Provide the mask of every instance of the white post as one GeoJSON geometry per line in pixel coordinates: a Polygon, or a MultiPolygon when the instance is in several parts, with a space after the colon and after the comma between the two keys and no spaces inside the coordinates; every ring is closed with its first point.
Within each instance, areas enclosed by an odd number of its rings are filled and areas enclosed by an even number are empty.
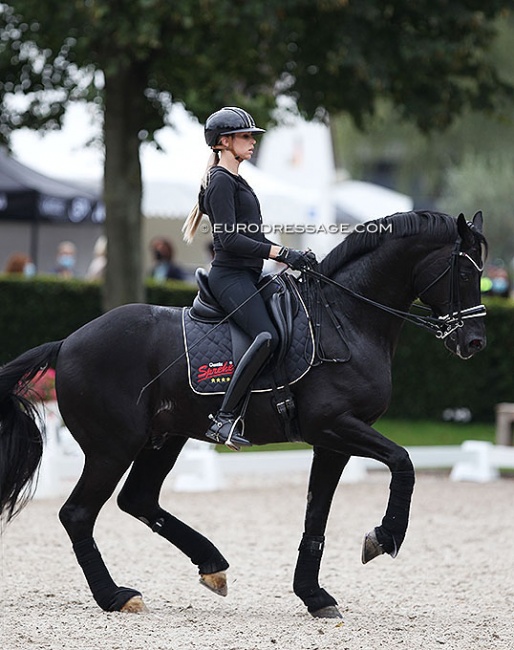
{"type": "Polygon", "coordinates": [[[496,480],[499,475],[497,468],[493,465],[491,455],[494,447],[492,443],[484,441],[476,441],[470,440],[463,443],[461,447],[463,453],[467,458],[455,464],[450,475],[451,480],[458,481],[467,481],[483,483],[496,480]]]}

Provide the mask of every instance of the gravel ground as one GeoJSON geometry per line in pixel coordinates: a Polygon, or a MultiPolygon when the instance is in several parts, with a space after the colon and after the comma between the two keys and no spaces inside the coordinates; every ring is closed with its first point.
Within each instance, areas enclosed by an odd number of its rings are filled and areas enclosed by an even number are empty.
{"type": "Polygon", "coordinates": [[[445,475],[418,475],[409,532],[398,558],[380,557],[364,567],[359,560],[363,534],[380,522],[388,493],[388,476],[380,471],[361,484],[342,484],[336,492],[322,567],[322,585],[339,600],[343,621],[312,619],[291,589],[297,547],[301,537],[307,476],[289,476],[283,480],[242,480],[221,491],[206,493],[165,493],[162,505],[210,537],[230,562],[228,598],[221,598],[199,585],[195,567],[177,550],[120,511],[112,500],[104,507],[97,525],[95,538],[116,582],[142,590],[149,612],[145,614],[104,613],[94,604],[57,515],[62,500],[34,500],[3,532],[1,546],[0,648],[7,650],[182,650],[210,648],[216,650],[343,650],[400,649],[511,650],[514,646],[512,617],[514,602],[514,480],[506,478],[487,484],[452,483],[445,475]]]}

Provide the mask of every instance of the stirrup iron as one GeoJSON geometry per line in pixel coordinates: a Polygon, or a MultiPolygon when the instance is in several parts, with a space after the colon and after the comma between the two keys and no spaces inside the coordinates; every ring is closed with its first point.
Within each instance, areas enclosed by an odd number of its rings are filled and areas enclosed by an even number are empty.
{"type": "Polygon", "coordinates": [[[219,444],[224,444],[231,449],[238,452],[242,446],[250,446],[253,444],[243,436],[244,426],[244,422],[241,415],[225,414],[219,411],[216,416],[211,414],[208,417],[213,421],[205,435],[219,444]],[[238,431],[239,424],[241,424],[241,432],[238,431]]]}

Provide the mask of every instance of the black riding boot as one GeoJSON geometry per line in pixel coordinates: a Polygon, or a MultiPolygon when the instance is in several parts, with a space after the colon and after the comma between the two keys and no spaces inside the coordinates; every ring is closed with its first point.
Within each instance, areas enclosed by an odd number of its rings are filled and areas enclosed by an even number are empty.
{"type": "Polygon", "coordinates": [[[232,449],[238,451],[241,446],[251,446],[251,442],[243,437],[244,424],[241,412],[244,401],[252,382],[271,354],[270,343],[272,336],[267,332],[263,332],[258,335],[240,360],[231,379],[220,409],[216,415],[209,416],[213,421],[205,435],[209,438],[221,444],[225,444],[232,449]]]}

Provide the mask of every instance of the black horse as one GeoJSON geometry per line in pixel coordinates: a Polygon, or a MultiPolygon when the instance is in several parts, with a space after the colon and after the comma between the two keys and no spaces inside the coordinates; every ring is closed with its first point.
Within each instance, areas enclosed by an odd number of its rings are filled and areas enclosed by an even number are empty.
{"type": "MultiPolygon", "coordinates": [[[[407,212],[372,221],[337,246],[309,276],[323,287],[326,304],[343,328],[347,362],[343,363],[319,363],[293,386],[302,438],[314,447],[304,531],[294,576],[294,590],[314,616],[340,617],[335,599],[317,583],[331,501],[343,470],[352,455],[376,459],[386,465],[391,471],[390,496],[382,523],[364,537],[363,563],[383,553],[396,556],[405,537],[415,473],[407,451],[381,435],[371,425],[386,411],[391,393],[391,362],[405,318],[432,329],[450,351],[465,360],[485,347],[485,330],[480,295],[483,245],[482,216],[478,212],[471,223],[439,213],[407,212]],[[432,310],[431,316],[412,316],[407,313],[417,297],[432,310]]],[[[225,595],[227,561],[208,539],[160,507],[159,491],[188,438],[204,439],[209,414],[217,409],[219,396],[198,396],[188,387],[180,309],[138,304],[116,308],[81,328],[62,341],[46,343],[19,356],[0,370],[0,506],[6,520],[12,517],[30,497],[29,488],[42,454],[42,437],[22,388],[40,369],[55,364],[58,402],[62,417],[85,454],[85,466],[76,487],[59,513],[97,604],[106,611],[139,611],[145,607],[139,592],[115,585],[95,544],[92,534],[97,516],[125,472],[132,467],[118,497],[118,506],[176,546],[198,567],[201,582],[220,595],[225,595]],[[180,360],[160,376],[172,359],[180,360]]],[[[282,441],[286,438],[268,392],[252,395],[246,417],[246,434],[255,445],[282,441]]],[[[322,319],[321,340],[324,351],[337,351],[343,343],[330,318],[322,319]]]]}

